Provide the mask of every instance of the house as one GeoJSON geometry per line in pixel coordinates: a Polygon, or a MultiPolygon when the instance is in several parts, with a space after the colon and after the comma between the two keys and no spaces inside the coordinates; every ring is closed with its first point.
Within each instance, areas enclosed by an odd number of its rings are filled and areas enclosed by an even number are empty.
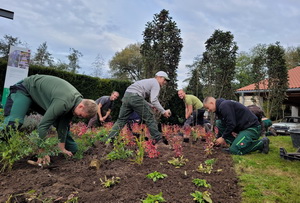
{"type": "MultiPolygon", "coordinates": [[[[291,116],[298,116],[299,114],[300,102],[300,66],[298,66],[288,71],[289,81],[289,87],[286,92],[287,94],[287,98],[284,102],[284,103],[291,111],[291,116]]],[[[245,105],[246,106],[250,105],[255,104],[259,106],[262,106],[263,102],[263,94],[265,94],[268,90],[267,80],[264,80],[259,83],[259,88],[255,90],[255,84],[251,84],[247,86],[241,88],[236,91],[236,94],[240,95],[239,96],[239,102],[245,105]],[[259,96],[255,96],[253,95],[257,95],[258,91],[259,92],[259,96]]]]}

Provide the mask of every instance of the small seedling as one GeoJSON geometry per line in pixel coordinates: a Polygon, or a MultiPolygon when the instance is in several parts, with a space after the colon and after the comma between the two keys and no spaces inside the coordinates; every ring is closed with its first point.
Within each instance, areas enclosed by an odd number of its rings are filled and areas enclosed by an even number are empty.
{"type": "Polygon", "coordinates": [[[206,173],[210,174],[211,173],[213,169],[213,164],[217,161],[214,159],[211,159],[207,160],[203,163],[205,163],[204,165],[202,164],[199,165],[197,171],[199,172],[206,173]]]}
{"type": "Polygon", "coordinates": [[[114,175],[111,179],[107,179],[106,175],[103,181],[100,177],[101,184],[104,185],[102,186],[108,188],[113,186],[120,182],[120,178],[118,177],[115,178],[114,175]]]}
{"type": "Polygon", "coordinates": [[[212,203],[212,200],[210,196],[211,195],[208,191],[202,192],[204,193],[197,191],[193,192],[195,193],[191,193],[191,196],[195,197],[194,198],[193,200],[200,203],[212,203]]]}
{"type": "Polygon", "coordinates": [[[162,196],[162,192],[158,193],[160,194],[155,195],[147,194],[147,198],[144,200],[142,200],[142,203],[155,203],[166,202],[164,198],[162,196]]]}
{"type": "Polygon", "coordinates": [[[153,180],[155,183],[158,179],[162,179],[168,176],[165,174],[163,174],[159,172],[156,171],[152,173],[149,173],[146,177],[153,180]]]}
{"type": "Polygon", "coordinates": [[[178,157],[180,158],[174,158],[173,156],[173,159],[168,161],[168,163],[173,165],[176,167],[174,168],[179,168],[185,165],[186,163],[187,161],[188,163],[188,159],[184,159],[183,156],[178,157]]]}
{"type": "Polygon", "coordinates": [[[192,181],[195,185],[199,187],[203,187],[210,188],[211,186],[211,185],[207,183],[205,179],[197,179],[199,178],[195,179],[192,181]]]}

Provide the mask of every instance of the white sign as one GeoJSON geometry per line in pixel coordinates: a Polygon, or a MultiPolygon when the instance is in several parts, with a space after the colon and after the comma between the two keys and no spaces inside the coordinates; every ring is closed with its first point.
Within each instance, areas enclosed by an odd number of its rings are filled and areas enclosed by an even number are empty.
{"type": "Polygon", "coordinates": [[[9,87],[13,85],[22,80],[28,76],[30,57],[30,51],[29,49],[11,46],[10,49],[8,61],[7,65],[7,69],[5,79],[4,88],[3,92],[2,105],[4,106],[6,102],[6,99],[9,93],[9,87]]]}

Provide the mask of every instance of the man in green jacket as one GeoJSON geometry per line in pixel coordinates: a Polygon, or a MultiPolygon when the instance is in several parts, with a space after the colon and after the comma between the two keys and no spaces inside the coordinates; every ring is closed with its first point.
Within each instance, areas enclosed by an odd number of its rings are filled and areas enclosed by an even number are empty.
{"type": "MultiPolygon", "coordinates": [[[[53,125],[56,127],[60,143],[59,144],[60,149],[65,155],[72,156],[77,150],[77,145],[70,135],[69,130],[69,125],[73,116],[84,118],[91,118],[97,113],[97,106],[94,100],[84,99],[83,98],[76,88],[66,81],[57,77],[46,75],[35,75],[28,77],[14,85],[10,87],[10,92],[4,110],[4,115],[5,117],[4,124],[9,126],[16,127],[14,122],[18,121],[18,128],[23,124],[25,115],[30,107],[44,115],[38,126],[38,131],[39,137],[43,139],[46,137],[48,129],[53,125]]],[[[46,156],[43,158],[39,158],[37,163],[42,164],[49,164],[50,160],[50,156],[46,156]]],[[[39,152],[43,152],[41,148],[39,152]]]]}

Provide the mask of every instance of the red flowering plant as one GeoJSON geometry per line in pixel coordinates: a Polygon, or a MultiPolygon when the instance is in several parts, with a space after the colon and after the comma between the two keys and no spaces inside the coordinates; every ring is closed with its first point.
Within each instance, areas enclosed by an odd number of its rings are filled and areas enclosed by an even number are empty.
{"type": "Polygon", "coordinates": [[[206,136],[205,131],[205,127],[204,129],[201,125],[197,125],[193,127],[192,128],[192,133],[193,141],[197,141],[195,140],[200,139],[206,136]]]}
{"type": "Polygon", "coordinates": [[[151,158],[157,158],[160,154],[159,150],[158,152],[157,150],[157,146],[153,144],[153,140],[150,139],[150,140],[144,142],[145,151],[148,157],[151,158]]]}
{"type": "Polygon", "coordinates": [[[171,142],[170,142],[173,149],[175,153],[175,157],[181,157],[183,154],[183,149],[182,145],[183,137],[181,136],[176,135],[171,138],[171,142]]]}
{"type": "Polygon", "coordinates": [[[162,125],[162,131],[163,135],[168,142],[169,142],[173,133],[173,131],[172,126],[168,125],[162,125]]]}
{"type": "Polygon", "coordinates": [[[120,135],[121,136],[123,141],[124,141],[125,145],[132,147],[132,146],[136,146],[135,136],[133,136],[132,131],[131,133],[130,129],[126,126],[121,130],[120,135]]]}
{"type": "Polygon", "coordinates": [[[183,126],[182,130],[181,128],[181,133],[182,133],[184,138],[187,139],[189,139],[192,131],[192,128],[189,126],[183,126]]]}
{"type": "Polygon", "coordinates": [[[177,125],[172,126],[168,125],[163,125],[162,128],[163,135],[171,146],[175,153],[175,157],[180,157],[182,154],[183,149],[182,146],[183,137],[178,135],[178,132],[180,132],[180,127],[177,125]]]}
{"type": "Polygon", "coordinates": [[[204,150],[206,153],[206,155],[212,154],[214,144],[216,137],[215,139],[215,134],[212,132],[210,131],[206,133],[205,137],[205,141],[204,150]]]}
{"type": "Polygon", "coordinates": [[[70,123],[70,132],[74,135],[81,136],[86,133],[88,129],[87,125],[83,122],[79,122],[77,123],[70,123]]]}

